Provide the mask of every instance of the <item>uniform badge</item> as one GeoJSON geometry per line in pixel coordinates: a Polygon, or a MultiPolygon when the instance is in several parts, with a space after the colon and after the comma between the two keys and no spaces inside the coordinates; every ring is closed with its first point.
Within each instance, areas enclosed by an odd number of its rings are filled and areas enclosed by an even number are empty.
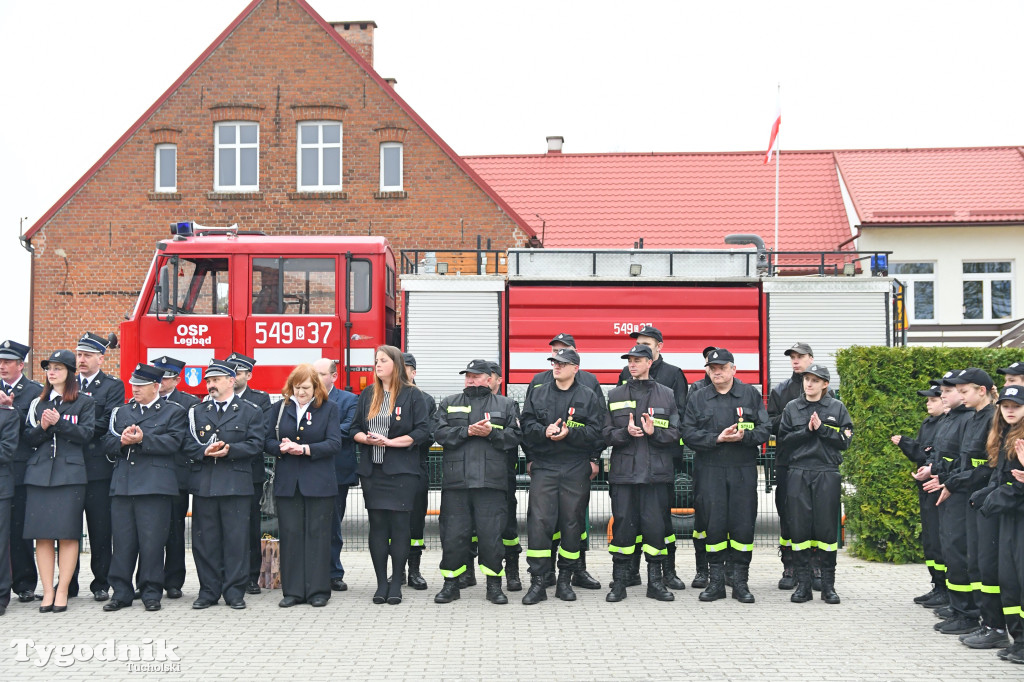
{"type": "Polygon", "coordinates": [[[401,412],[402,408],[400,406],[395,408],[396,420],[396,421],[400,421],[401,419],[401,412]]]}
{"type": "Polygon", "coordinates": [[[570,421],[573,417],[575,412],[575,408],[573,407],[569,407],[568,410],[568,414],[570,421]]]}
{"type": "Polygon", "coordinates": [[[741,423],[744,421],[743,414],[743,408],[741,407],[737,407],[736,410],[738,417],[738,422],[741,423]]]}
{"type": "Polygon", "coordinates": [[[309,411],[307,409],[306,414],[306,420],[307,426],[311,425],[311,415],[309,411]]]}
{"type": "Polygon", "coordinates": [[[489,422],[490,420],[490,414],[489,412],[485,412],[484,417],[485,421],[489,422]]]}

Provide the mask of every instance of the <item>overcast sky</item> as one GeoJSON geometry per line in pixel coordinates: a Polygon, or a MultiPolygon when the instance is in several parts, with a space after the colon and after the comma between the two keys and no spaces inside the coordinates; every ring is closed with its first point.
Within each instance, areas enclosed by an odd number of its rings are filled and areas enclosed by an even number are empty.
{"type": "MultiPolygon", "coordinates": [[[[1020,86],[1020,29],[1024,24],[1024,2],[809,2],[557,1],[538,2],[314,0],[311,4],[326,20],[375,20],[375,68],[383,76],[397,78],[400,95],[461,155],[543,153],[547,134],[565,136],[564,152],[764,151],[775,111],[777,85],[782,83],[782,149],[888,148],[1024,144],[1024,90],[1020,86]]],[[[160,95],[246,6],[245,0],[176,0],[172,3],[132,0],[0,2],[0,76],[5,106],[0,107],[0,253],[11,254],[1,276],[7,296],[0,338],[27,339],[29,259],[16,240],[21,218],[28,229],[160,95]]]]}

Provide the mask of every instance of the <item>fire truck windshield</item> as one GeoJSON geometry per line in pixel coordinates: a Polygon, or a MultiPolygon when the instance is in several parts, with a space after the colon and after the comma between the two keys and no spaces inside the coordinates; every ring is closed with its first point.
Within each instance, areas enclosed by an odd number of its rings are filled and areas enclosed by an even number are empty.
{"type": "Polygon", "coordinates": [[[203,315],[227,315],[229,298],[228,260],[224,258],[190,258],[176,257],[168,261],[161,266],[155,283],[156,291],[149,310],[150,314],[203,315]]]}

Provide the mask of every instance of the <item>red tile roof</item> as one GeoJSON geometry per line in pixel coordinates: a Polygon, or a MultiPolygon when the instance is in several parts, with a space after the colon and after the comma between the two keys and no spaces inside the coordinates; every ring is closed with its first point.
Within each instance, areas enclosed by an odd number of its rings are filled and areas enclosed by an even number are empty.
{"type": "Polygon", "coordinates": [[[1024,147],[988,147],[983,148],[889,149],[836,151],[837,164],[862,224],[988,223],[993,222],[1024,221],[1024,147]]]}
{"type": "MultiPolygon", "coordinates": [[[[629,248],[643,236],[645,248],[726,248],[722,238],[729,233],[757,233],[771,249],[774,243],[775,166],[762,164],[764,152],[752,153],[657,153],[559,154],[464,157],[471,167],[534,228],[547,247],[629,248]]],[[[832,250],[852,236],[831,152],[783,152],[780,164],[780,249],[785,250],[832,250]]]]}

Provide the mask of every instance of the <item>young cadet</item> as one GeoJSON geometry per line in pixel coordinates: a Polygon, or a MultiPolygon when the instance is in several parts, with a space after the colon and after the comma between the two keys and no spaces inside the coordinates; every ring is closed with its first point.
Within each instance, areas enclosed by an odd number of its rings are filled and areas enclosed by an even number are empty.
{"type": "Polygon", "coordinates": [[[1007,367],[997,369],[997,373],[1004,375],[1004,387],[1009,386],[1024,386],[1024,362],[1015,362],[1007,367]]]}
{"type": "Polygon", "coordinates": [[[521,602],[532,605],[546,599],[545,577],[552,569],[551,539],[557,528],[560,536],[556,597],[572,602],[576,597],[570,584],[571,576],[579,561],[584,515],[589,501],[590,481],[597,475],[599,452],[604,442],[601,432],[605,419],[606,405],[600,396],[577,380],[580,359],[575,349],[563,348],[552,353],[549,359],[553,367],[553,380],[536,388],[528,394],[521,418],[524,442],[528,445],[527,473],[531,475],[528,515],[528,561],[532,584],[521,602]]]}
{"type": "MultiPolygon", "coordinates": [[[[919,504],[922,528],[921,537],[927,567],[931,577],[932,589],[927,593],[914,598],[914,603],[922,604],[927,608],[938,608],[948,604],[948,596],[945,581],[945,567],[941,555],[941,547],[939,537],[939,514],[937,505],[938,493],[926,493],[921,482],[917,481],[919,504]]],[[[900,435],[891,435],[891,441],[919,468],[927,463],[940,421],[945,413],[945,408],[941,399],[941,380],[933,379],[929,388],[916,391],[918,395],[926,398],[926,411],[929,416],[922,423],[916,438],[900,435]]]]}
{"type": "Polygon", "coordinates": [[[753,603],[755,599],[747,586],[757,512],[757,457],[770,432],[770,422],[760,393],[753,387],[735,378],[736,368],[732,353],[723,347],[712,351],[707,359],[712,385],[701,389],[688,397],[682,432],[685,443],[694,450],[699,461],[696,506],[702,508],[707,524],[707,549],[710,567],[709,585],[699,596],[700,601],[713,601],[725,597],[725,567],[728,559],[734,565],[732,596],[743,603],[753,603]]]}
{"type": "MultiPolygon", "coordinates": [[[[709,580],[709,567],[706,549],[706,540],[707,522],[703,515],[703,509],[694,508],[694,527],[692,533],[692,539],[695,556],[696,572],[690,587],[703,589],[707,587],[709,580]]],[[[689,386],[688,394],[692,395],[699,389],[712,385],[710,377],[710,366],[705,366],[705,376],[689,386]]],[[[692,465],[693,495],[695,500],[699,493],[697,486],[699,461],[694,457],[692,465]]],[[[708,346],[702,350],[702,355],[706,362],[711,352],[718,349],[714,346],[708,346]]],[[[684,439],[680,439],[681,445],[684,439]]]]}
{"type": "Polygon", "coordinates": [[[786,500],[797,584],[790,600],[798,603],[812,600],[812,573],[809,556],[811,548],[818,548],[822,584],[821,599],[829,604],[840,604],[840,598],[834,589],[840,513],[841,479],[839,471],[843,451],[847,449],[853,434],[852,421],[843,403],[829,396],[830,372],[824,365],[812,364],[802,372],[803,395],[786,404],[779,428],[778,443],[788,462],[787,496],[786,500]]]}
{"type": "MultiPolygon", "coordinates": [[[[502,535],[502,540],[505,556],[505,570],[506,586],[509,591],[522,591],[522,586],[519,569],[519,557],[522,552],[522,548],[519,537],[517,512],[518,504],[516,493],[516,476],[519,458],[519,444],[507,450],[507,459],[508,463],[507,476],[508,480],[506,522],[502,535]]],[[[499,362],[490,362],[490,388],[492,393],[498,394],[503,380],[501,368],[499,362]]],[[[518,424],[519,416],[519,406],[513,399],[512,404],[515,410],[515,416],[518,424]]],[[[584,553],[581,547],[581,558],[584,553]]]]}
{"type": "MultiPolygon", "coordinates": [[[[429,487],[429,475],[428,466],[430,450],[434,442],[434,432],[436,425],[435,415],[437,407],[434,397],[425,391],[421,391],[428,417],[429,435],[418,447],[420,468],[420,475],[412,507],[410,526],[410,547],[408,561],[408,573],[407,586],[417,590],[426,590],[428,585],[421,572],[421,560],[425,545],[424,539],[429,487]]],[[[416,359],[412,353],[403,353],[406,375],[410,383],[414,385],[417,371],[416,359]]],[[[463,575],[468,577],[466,582],[460,581],[460,587],[468,587],[476,584],[475,576],[472,571],[468,571],[463,575]]]]}
{"type": "Polygon", "coordinates": [[[649,375],[654,359],[650,346],[638,344],[621,357],[627,360],[631,378],[628,382],[615,387],[608,393],[609,411],[603,431],[605,439],[612,447],[609,481],[614,523],[612,540],[609,546],[613,559],[613,580],[606,601],[617,602],[626,598],[626,586],[630,571],[630,556],[636,552],[635,539],[641,535],[645,538],[642,550],[647,559],[648,571],[647,597],[662,601],[674,601],[674,594],[666,587],[663,576],[670,554],[666,547],[669,530],[665,525],[664,510],[669,504],[669,487],[665,484],[672,481],[674,473],[673,460],[679,448],[679,413],[672,390],[649,375]]]}
{"type": "Polygon", "coordinates": [[[507,604],[508,600],[501,589],[504,552],[501,540],[507,513],[507,450],[518,446],[521,436],[513,400],[491,392],[491,363],[477,358],[459,373],[465,375],[465,387],[462,393],[448,396],[441,401],[436,414],[436,440],[444,449],[440,529],[443,553],[440,566],[445,582],[433,601],[447,604],[460,598],[458,577],[472,567],[470,540],[475,528],[478,540],[480,570],[487,576],[486,599],[495,604],[507,604]]]}

